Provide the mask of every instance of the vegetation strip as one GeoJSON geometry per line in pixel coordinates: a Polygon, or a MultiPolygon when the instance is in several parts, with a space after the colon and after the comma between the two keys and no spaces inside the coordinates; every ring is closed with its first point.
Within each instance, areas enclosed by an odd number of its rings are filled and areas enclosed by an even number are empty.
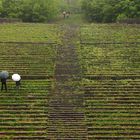
{"type": "Polygon", "coordinates": [[[0,44],[26,44],[39,45],[60,45],[56,42],[7,42],[3,41],[5,42],[1,41],[0,40],[0,44]]]}

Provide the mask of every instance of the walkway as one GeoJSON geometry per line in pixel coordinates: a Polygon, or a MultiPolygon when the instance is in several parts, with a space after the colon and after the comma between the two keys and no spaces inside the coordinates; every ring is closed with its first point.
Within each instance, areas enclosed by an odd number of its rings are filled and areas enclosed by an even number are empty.
{"type": "Polygon", "coordinates": [[[82,76],[81,70],[76,52],[76,40],[77,36],[76,32],[78,28],[75,26],[69,26],[67,27],[63,27],[63,31],[64,29],[66,31],[64,36],[62,40],[63,42],[63,46],[58,47],[57,52],[57,59],[55,73],[55,78],[56,82],[53,93],[50,95],[49,104],[49,115],[48,119],[49,123],[48,130],[48,139],[53,140],[59,139],[60,140],[86,140],[87,135],[86,130],[84,108],[84,94],[80,89],[80,84],[82,76]]]}

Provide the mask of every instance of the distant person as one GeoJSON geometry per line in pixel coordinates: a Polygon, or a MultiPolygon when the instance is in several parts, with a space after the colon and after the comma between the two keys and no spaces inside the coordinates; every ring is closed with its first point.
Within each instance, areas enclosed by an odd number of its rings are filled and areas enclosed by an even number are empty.
{"type": "Polygon", "coordinates": [[[2,92],[4,90],[4,86],[6,91],[7,91],[7,84],[6,83],[7,79],[6,78],[2,78],[1,81],[1,90],[2,92]]]}
{"type": "Polygon", "coordinates": [[[70,16],[70,12],[68,12],[70,11],[66,12],[66,18],[69,18],[70,16]]]}
{"type": "Polygon", "coordinates": [[[65,20],[66,16],[66,11],[63,11],[63,17],[65,20]]]}

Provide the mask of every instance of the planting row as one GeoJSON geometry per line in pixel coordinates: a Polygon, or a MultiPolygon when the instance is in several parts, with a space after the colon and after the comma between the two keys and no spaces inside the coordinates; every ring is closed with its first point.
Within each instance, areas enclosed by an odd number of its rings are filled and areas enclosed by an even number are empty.
{"type": "Polygon", "coordinates": [[[53,25],[39,24],[32,24],[18,23],[16,24],[1,24],[0,27],[0,42],[41,42],[56,43],[60,43],[59,34],[59,30],[58,26],[53,25]]]}
{"type": "Polygon", "coordinates": [[[1,139],[22,139],[22,137],[26,137],[27,139],[31,138],[33,139],[38,136],[38,139],[43,139],[47,138],[46,129],[47,123],[48,117],[47,119],[48,107],[48,94],[49,94],[52,87],[52,81],[46,80],[23,80],[20,89],[16,90],[15,87],[15,82],[14,84],[11,80],[7,82],[8,86],[8,92],[6,93],[1,93],[0,96],[0,134],[1,139]]]}
{"type": "Polygon", "coordinates": [[[139,25],[135,25],[113,24],[93,24],[89,26],[82,26],[81,29],[81,35],[80,33],[81,38],[81,42],[93,43],[124,43],[129,42],[127,43],[136,42],[140,42],[140,27],[139,25]]]}
{"type": "Polygon", "coordinates": [[[133,138],[140,138],[140,127],[139,129],[140,123],[140,97],[139,93],[140,87],[140,80],[120,80],[116,81],[112,80],[101,80],[97,81],[83,80],[83,85],[85,93],[86,118],[88,129],[88,138],[89,140],[96,139],[122,139],[133,138]]]}
{"type": "Polygon", "coordinates": [[[85,75],[126,75],[139,75],[140,73],[140,49],[140,45],[129,45],[125,44],[121,45],[117,44],[108,44],[101,45],[97,44],[95,45],[85,45],[81,46],[80,52],[81,54],[81,60],[83,68],[85,75]]]}
{"type": "Polygon", "coordinates": [[[140,139],[139,127],[140,123],[140,97],[139,93],[140,89],[140,82],[139,78],[140,74],[140,46],[138,42],[140,42],[140,34],[139,25],[120,25],[116,24],[104,25],[106,24],[98,25],[94,25],[89,26],[85,26],[81,28],[81,44],[78,51],[81,62],[83,69],[84,78],[89,78],[82,81],[85,98],[85,110],[86,120],[88,135],[88,140],[99,139],[107,139],[105,140],[114,139],[140,139]],[[87,80],[91,78],[93,80],[87,80]]]}
{"type": "Polygon", "coordinates": [[[54,73],[55,62],[56,50],[56,46],[54,45],[34,45],[28,44],[24,45],[14,44],[7,44],[3,43],[5,44],[0,44],[1,51],[0,54],[0,71],[5,70],[9,71],[9,73],[18,73],[24,76],[36,75],[45,76],[52,76],[54,73]]]}

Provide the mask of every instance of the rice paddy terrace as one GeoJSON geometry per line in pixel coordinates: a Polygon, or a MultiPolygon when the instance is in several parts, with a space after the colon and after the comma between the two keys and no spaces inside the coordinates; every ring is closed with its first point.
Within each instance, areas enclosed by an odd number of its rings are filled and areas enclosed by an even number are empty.
{"type": "Polygon", "coordinates": [[[93,25],[91,26],[83,26],[81,29],[81,45],[79,51],[81,55],[81,59],[83,66],[84,75],[85,79],[83,79],[83,89],[85,92],[85,110],[86,118],[88,133],[88,139],[90,140],[99,139],[103,140],[104,139],[118,140],[123,139],[140,139],[140,111],[140,95],[139,97],[140,89],[140,29],[138,25],[93,25]]]}
{"type": "Polygon", "coordinates": [[[21,88],[18,90],[15,89],[15,83],[9,78],[7,82],[8,88],[8,92],[1,92],[0,97],[0,139],[4,140],[6,139],[10,140],[14,140],[19,139],[17,140],[25,139],[27,140],[32,139],[41,140],[41,139],[45,140],[47,137],[47,130],[46,130],[48,122],[48,95],[51,91],[54,83],[54,77],[56,50],[57,44],[59,44],[58,32],[58,28],[54,25],[36,24],[1,24],[0,31],[1,29],[0,42],[0,49],[1,47],[0,56],[0,70],[7,70],[11,75],[14,73],[18,73],[22,76],[21,84],[21,88]]]}
{"type": "Polygon", "coordinates": [[[0,49],[0,71],[5,70],[9,71],[10,75],[14,73],[19,73],[22,77],[22,85],[19,90],[15,89],[15,83],[9,78],[7,82],[8,88],[8,92],[0,92],[0,139],[5,140],[77,140],[92,140],[96,139],[105,140],[136,139],[140,139],[140,67],[140,29],[139,25],[101,24],[85,25],[80,27],[74,26],[64,26],[40,24],[23,24],[0,24],[0,49]]]}

